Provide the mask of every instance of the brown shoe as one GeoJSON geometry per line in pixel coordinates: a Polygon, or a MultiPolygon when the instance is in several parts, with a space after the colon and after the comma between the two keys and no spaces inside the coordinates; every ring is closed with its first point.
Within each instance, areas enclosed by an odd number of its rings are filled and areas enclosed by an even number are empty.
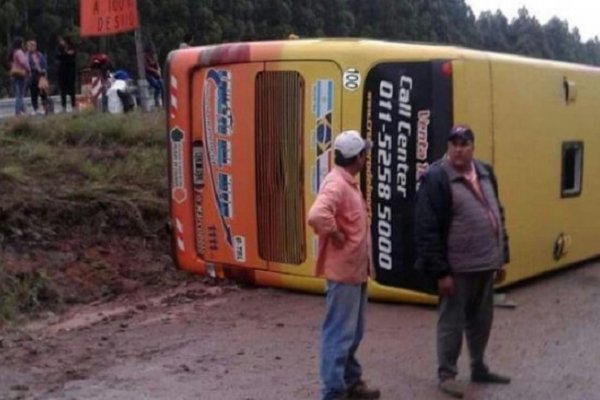
{"type": "Polygon", "coordinates": [[[465,390],[463,385],[457,382],[454,378],[449,378],[439,382],[439,389],[446,394],[452,397],[457,398],[463,398],[465,390]]]}
{"type": "Polygon", "coordinates": [[[361,399],[366,400],[375,399],[379,399],[381,394],[379,389],[369,388],[366,383],[362,379],[360,381],[353,385],[347,390],[348,398],[351,399],[361,399]]]}

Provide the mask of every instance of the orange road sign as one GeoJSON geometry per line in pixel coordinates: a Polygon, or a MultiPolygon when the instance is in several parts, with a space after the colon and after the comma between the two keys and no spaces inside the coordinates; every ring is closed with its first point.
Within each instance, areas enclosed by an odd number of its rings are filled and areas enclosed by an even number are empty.
{"type": "Polygon", "coordinates": [[[80,22],[81,20],[80,33],[81,36],[101,36],[130,31],[138,28],[138,18],[136,0],[80,0],[80,22]]]}

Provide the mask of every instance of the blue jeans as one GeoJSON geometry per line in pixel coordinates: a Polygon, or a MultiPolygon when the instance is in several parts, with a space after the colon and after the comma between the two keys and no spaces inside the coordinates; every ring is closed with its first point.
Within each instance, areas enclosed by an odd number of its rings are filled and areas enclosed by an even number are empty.
{"type": "Polygon", "coordinates": [[[26,79],[15,79],[11,79],[13,94],[15,97],[15,115],[19,115],[26,112],[24,102],[24,98],[26,87],[26,79]]]}
{"type": "Polygon", "coordinates": [[[162,100],[163,94],[163,80],[152,76],[147,76],[147,80],[149,84],[150,87],[154,90],[154,94],[155,106],[158,107],[160,106],[160,101],[162,100]]]}
{"type": "Polygon", "coordinates": [[[366,283],[360,284],[346,284],[327,280],[326,309],[321,335],[321,343],[320,372],[322,383],[322,400],[328,400],[334,398],[336,394],[343,393],[350,386],[354,385],[361,379],[362,369],[355,355],[364,333],[367,296],[366,283]]]}

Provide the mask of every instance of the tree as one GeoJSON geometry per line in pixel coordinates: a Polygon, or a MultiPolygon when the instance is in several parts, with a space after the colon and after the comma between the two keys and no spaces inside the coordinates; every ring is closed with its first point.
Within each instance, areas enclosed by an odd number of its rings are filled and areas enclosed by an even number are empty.
{"type": "Polygon", "coordinates": [[[569,30],[569,26],[567,21],[563,21],[553,16],[543,27],[543,31],[545,36],[553,58],[562,60],[573,61],[577,61],[577,50],[575,44],[575,39],[569,30]]]}
{"type": "MultiPolygon", "coordinates": [[[[293,22],[293,12],[292,1],[288,0],[261,0],[256,2],[254,11],[250,16],[255,27],[255,34],[253,39],[265,40],[272,39],[280,39],[285,38],[294,31],[293,22]]],[[[250,37],[246,39],[252,39],[250,37]]]]}
{"type": "MultiPolygon", "coordinates": [[[[600,44],[597,38],[583,43],[576,27],[570,30],[568,22],[555,17],[542,26],[524,7],[510,24],[501,12],[483,12],[477,19],[464,0],[208,0],[137,0],[144,41],[155,48],[160,59],[164,59],[170,50],[177,48],[185,32],[191,32],[197,45],[238,41],[280,39],[294,32],[302,37],[347,36],[453,44],[490,50],[600,65],[600,44]]],[[[0,0],[0,28],[5,40],[0,40],[0,54],[5,61],[7,49],[16,35],[37,39],[40,49],[47,53],[50,64],[50,79],[54,76],[54,59],[57,35],[68,35],[75,39],[78,49],[78,66],[86,67],[90,54],[99,51],[101,43],[119,68],[124,68],[135,76],[136,66],[133,33],[126,33],[103,38],[79,38],[78,16],[80,0],[0,0]]],[[[8,77],[6,68],[0,68],[0,95],[7,95],[8,77]]]]}
{"type": "Polygon", "coordinates": [[[518,17],[510,24],[509,33],[509,37],[511,41],[511,51],[523,55],[541,58],[553,58],[553,54],[548,44],[545,36],[542,27],[535,17],[531,17],[527,9],[524,7],[518,11],[518,17]]]}
{"type": "Polygon", "coordinates": [[[509,35],[509,26],[507,18],[503,15],[501,11],[498,10],[493,14],[489,11],[482,12],[477,21],[476,26],[480,36],[481,43],[481,47],[485,49],[500,52],[510,52],[509,35]]]}

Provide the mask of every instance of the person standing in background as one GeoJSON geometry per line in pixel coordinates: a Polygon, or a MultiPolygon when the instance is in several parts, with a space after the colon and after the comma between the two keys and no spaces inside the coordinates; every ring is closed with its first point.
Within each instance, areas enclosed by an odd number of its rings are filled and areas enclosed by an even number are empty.
{"type": "Polygon", "coordinates": [[[66,98],[69,94],[72,110],[76,110],[75,84],[76,74],[76,50],[70,38],[66,37],[58,37],[59,46],[56,58],[58,62],[58,80],[63,112],[67,110],[67,102],[66,98]]]}
{"type": "Polygon", "coordinates": [[[191,47],[193,40],[193,36],[192,34],[188,32],[183,37],[183,41],[180,43],[179,48],[182,49],[191,47]]]}
{"type": "Polygon", "coordinates": [[[24,102],[24,98],[27,82],[30,76],[30,69],[26,54],[23,50],[24,39],[20,37],[14,39],[7,61],[9,68],[9,72],[13,94],[15,97],[15,114],[18,116],[26,112],[24,102]]]}
{"type": "MultiPolygon", "coordinates": [[[[29,40],[27,43],[27,50],[28,62],[31,73],[31,77],[29,83],[30,87],[31,101],[33,110],[32,111],[32,116],[39,112],[39,97],[41,96],[43,102],[47,101],[47,91],[40,91],[39,85],[40,83],[40,79],[45,77],[47,73],[47,63],[45,55],[37,49],[37,44],[35,40],[29,40]]],[[[45,113],[40,110],[43,115],[45,113]]]]}
{"type": "Polygon", "coordinates": [[[145,50],[145,54],[144,63],[145,67],[146,79],[151,88],[154,90],[154,101],[156,107],[160,107],[162,103],[163,91],[163,82],[161,73],[161,69],[155,52],[151,46],[147,46],[145,50]]]}

